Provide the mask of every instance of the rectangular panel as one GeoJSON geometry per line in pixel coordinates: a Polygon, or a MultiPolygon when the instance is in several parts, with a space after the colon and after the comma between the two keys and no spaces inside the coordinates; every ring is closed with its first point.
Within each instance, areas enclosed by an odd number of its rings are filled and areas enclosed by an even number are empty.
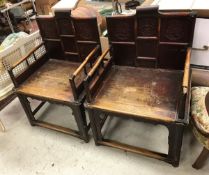
{"type": "Polygon", "coordinates": [[[165,16],[161,18],[161,22],[160,37],[160,41],[163,42],[167,42],[186,43],[192,43],[192,42],[193,36],[192,38],[193,33],[195,18],[192,18],[188,16],[182,16],[178,17],[172,16],[174,17],[165,16]]]}
{"type": "Polygon", "coordinates": [[[153,59],[154,60],[147,59],[143,59],[137,58],[136,61],[136,66],[139,67],[155,68],[156,68],[156,67],[157,62],[155,58],[155,60],[153,59]]]}
{"type": "Polygon", "coordinates": [[[59,38],[58,32],[56,24],[54,17],[38,17],[36,18],[38,26],[40,30],[40,32],[43,38],[51,39],[55,39],[59,38]]]}
{"type": "Polygon", "coordinates": [[[71,21],[70,13],[68,12],[57,12],[56,11],[55,16],[57,23],[60,35],[74,35],[74,32],[73,27],[71,21]]]}
{"type": "MultiPolygon", "coordinates": [[[[84,60],[89,54],[98,44],[92,44],[82,43],[78,43],[78,47],[81,59],[82,60],[84,60]]],[[[98,56],[101,52],[101,51],[100,49],[97,55],[95,53],[95,56],[98,56]]]]}
{"type": "Polygon", "coordinates": [[[65,54],[65,60],[70,61],[76,62],[80,62],[80,58],[79,55],[73,54],[65,54]]]}
{"type": "Polygon", "coordinates": [[[186,56],[187,47],[186,46],[176,45],[166,45],[162,44],[160,45],[159,46],[159,51],[158,66],[159,68],[172,69],[176,69],[180,70],[184,69],[184,67],[186,56]]]}
{"type": "Polygon", "coordinates": [[[62,47],[60,42],[58,41],[59,42],[53,41],[45,41],[45,43],[47,50],[49,54],[49,58],[60,59],[64,59],[64,57],[62,47]]]}
{"type": "Polygon", "coordinates": [[[66,51],[69,52],[77,52],[77,50],[75,38],[63,37],[61,37],[61,38],[63,45],[65,53],[66,51]]]}
{"type": "Polygon", "coordinates": [[[107,20],[108,36],[110,41],[113,42],[131,42],[135,41],[135,30],[134,32],[135,27],[135,23],[134,16],[123,16],[121,17],[108,17],[107,20]]]}
{"type": "Polygon", "coordinates": [[[155,36],[157,37],[158,35],[158,18],[154,17],[139,17],[141,18],[137,18],[137,24],[138,22],[137,29],[137,35],[140,36],[152,37],[155,36]]]}
{"type": "Polygon", "coordinates": [[[113,47],[114,53],[113,51],[114,60],[116,65],[133,66],[134,66],[135,62],[134,64],[136,57],[136,50],[135,45],[120,45],[114,44],[113,47]]]}
{"type": "Polygon", "coordinates": [[[136,43],[137,45],[137,56],[144,57],[157,57],[158,44],[158,40],[141,39],[137,39],[136,43]]]}

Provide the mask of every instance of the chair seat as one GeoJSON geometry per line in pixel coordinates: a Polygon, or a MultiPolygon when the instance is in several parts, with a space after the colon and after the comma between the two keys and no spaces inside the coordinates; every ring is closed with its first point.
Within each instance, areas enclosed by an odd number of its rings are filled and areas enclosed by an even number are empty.
{"type": "Polygon", "coordinates": [[[180,95],[182,84],[183,72],[174,70],[150,69],[131,67],[120,66],[116,66],[112,68],[112,69],[95,98],[88,106],[94,108],[115,112],[122,113],[137,117],[142,117],[148,119],[155,120],[159,120],[165,122],[173,122],[177,117],[177,108],[180,97],[180,95]]]}
{"type": "MultiPolygon", "coordinates": [[[[52,100],[57,101],[71,102],[74,100],[72,92],[70,85],[69,80],[70,75],[79,67],[79,63],[75,63],[67,61],[50,59],[43,65],[34,73],[17,89],[17,93],[25,94],[37,97],[41,97],[52,100]]],[[[81,82],[82,75],[77,79],[78,83],[81,82]]]]}
{"type": "Polygon", "coordinates": [[[196,127],[204,133],[209,133],[209,116],[206,107],[205,102],[205,98],[207,94],[209,91],[209,87],[193,87],[192,90],[192,95],[191,112],[192,118],[195,123],[196,127]]]}

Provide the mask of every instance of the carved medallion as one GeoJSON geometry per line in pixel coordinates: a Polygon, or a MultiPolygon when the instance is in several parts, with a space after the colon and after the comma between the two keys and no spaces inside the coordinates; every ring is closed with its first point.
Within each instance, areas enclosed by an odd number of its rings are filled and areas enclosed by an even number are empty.
{"type": "Polygon", "coordinates": [[[140,17],[139,31],[139,35],[146,36],[155,36],[157,31],[157,21],[156,19],[146,18],[145,19],[141,18],[140,17]]]}
{"type": "Polygon", "coordinates": [[[184,25],[182,21],[176,20],[168,20],[166,26],[167,26],[165,30],[165,38],[166,38],[171,41],[177,41],[181,40],[184,36],[184,25]]]}

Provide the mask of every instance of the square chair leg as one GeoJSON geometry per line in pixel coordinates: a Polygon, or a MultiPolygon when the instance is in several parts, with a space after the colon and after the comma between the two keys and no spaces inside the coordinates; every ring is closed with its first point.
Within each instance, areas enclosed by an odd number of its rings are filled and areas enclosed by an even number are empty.
{"type": "MultiPolygon", "coordinates": [[[[17,95],[20,101],[28,119],[32,127],[33,126],[39,126],[57,131],[74,136],[79,138],[87,142],[89,141],[88,134],[88,130],[84,108],[82,103],[66,104],[62,104],[64,105],[71,108],[73,112],[73,114],[75,118],[76,123],[78,127],[78,131],[73,130],[69,128],[67,128],[53,124],[42,121],[35,119],[34,115],[35,115],[36,111],[37,113],[36,109],[33,112],[30,105],[30,103],[25,95],[19,94],[17,95]]],[[[40,109],[38,106],[37,108],[40,109]]]]}
{"type": "Polygon", "coordinates": [[[208,159],[209,155],[209,150],[204,147],[203,148],[203,149],[199,156],[198,157],[195,162],[192,166],[193,168],[198,169],[202,168],[206,160],[208,159]]]}

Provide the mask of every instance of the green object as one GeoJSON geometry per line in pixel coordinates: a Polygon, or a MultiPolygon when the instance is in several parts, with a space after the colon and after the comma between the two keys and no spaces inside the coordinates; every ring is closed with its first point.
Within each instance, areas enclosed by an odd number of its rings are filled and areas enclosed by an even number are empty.
{"type": "Polygon", "coordinates": [[[17,33],[13,33],[7,36],[0,46],[1,46],[0,49],[3,50],[3,49],[8,47],[17,41],[18,39],[23,38],[27,36],[28,36],[28,34],[24,32],[21,32],[17,33]]]}
{"type": "Polygon", "coordinates": [[[112,16],[113,9],[111,8],[109,9],[102,9],[100,12],[101,15],[104,16],[112,16]]]}

